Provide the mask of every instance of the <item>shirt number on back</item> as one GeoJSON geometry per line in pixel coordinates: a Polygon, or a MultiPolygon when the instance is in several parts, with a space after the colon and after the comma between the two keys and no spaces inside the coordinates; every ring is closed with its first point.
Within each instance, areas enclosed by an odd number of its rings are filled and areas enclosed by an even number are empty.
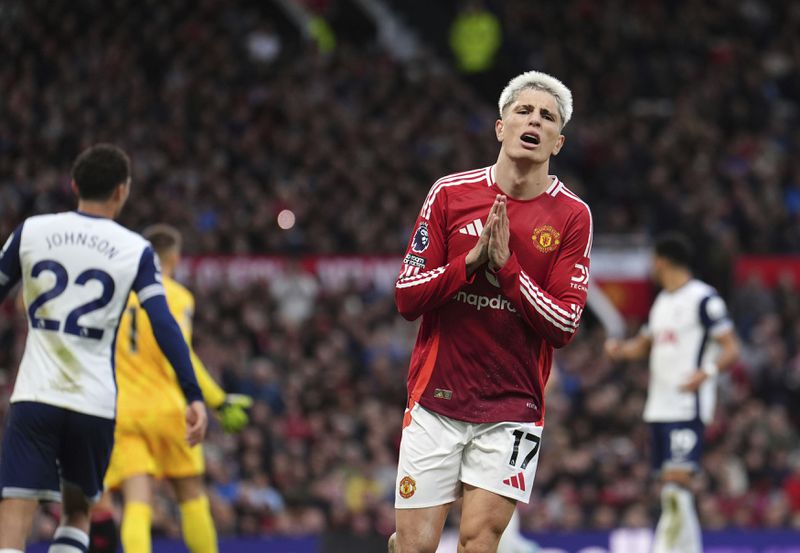
{"type": "Polygon", "coordinates": [[[138,340],[137,319],[137,308],[134,306],[128,308],[128,312],[130,316],[131,322],[129,337],[129,348],[131,353],[136,353],[138,349],[137,338],[138,340]]]}
{"type": "MultiPolygon", "coordinates": [[[[76,307],[67,315],[64,325],[64,332],[76,336],[98,340],[103,337],[104,329],[82,326],[78,324],[78,319],[82,316],[105,307],[112,299],[115,289],[114,279],[107,273],[99,269],[87,269],[79,274],[73,283],[82,286],[93,280],[99,282],[102,286],[102,292],[100,296],[86,303],[76,307]]],[[[27,309],[32,328],[41,330],[58,331],[61,326],[60,321],[37,316],[37,312],[49,301],[61,295],[67,288],[69,281],[67,270],[59,262],[52,260],[43,260],[36,263],[31,269],[31,277],[36,280],[42,272],[50,272],[55,276],[56,281],[52,288],[43,292],[32,301],[27,309]]]]}

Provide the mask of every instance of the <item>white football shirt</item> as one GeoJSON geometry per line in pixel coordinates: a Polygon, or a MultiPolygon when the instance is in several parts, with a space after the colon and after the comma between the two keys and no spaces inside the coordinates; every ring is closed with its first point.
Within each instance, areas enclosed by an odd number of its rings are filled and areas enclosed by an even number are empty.
{"type": "Polygon", "coordinates": [[[0,254],[0,280],[12,280],[1,271],[5,266],[14,266],[5,256],[18,255],[17,275],[21,281],[29,325],[25,350],[12,396],[11,402],[31,401],[49,404],[104,418],[114,418],[116,406],[116,386],[114,372],[115,339],[120,318],[131,289],[136,290],[141,302],[164,293],[156,259],[148,242],[139,235],[106,218],[94,217],[76,211],[30,217],[15,231],[0,254]]]}
{"type": "Polygon", "coordinates": [[[682,392],[679,387],[706,363],[714,361],[719,353],[719,348],[714,339],[732,328],[732,322],[728,317],[725,302],[719,296],[714,288],[696,279],[692,279],[682,287],[672,292],[660,291],[650,311],[648,324],[642,331],[651,338],[649,391],[644,413],[644,420],[648,422],[673,422],[694,420],[699,417],[704,423],[709,423],[713,416],[716,400],[716,378],[707,378],[696,393],[682,392]]]}

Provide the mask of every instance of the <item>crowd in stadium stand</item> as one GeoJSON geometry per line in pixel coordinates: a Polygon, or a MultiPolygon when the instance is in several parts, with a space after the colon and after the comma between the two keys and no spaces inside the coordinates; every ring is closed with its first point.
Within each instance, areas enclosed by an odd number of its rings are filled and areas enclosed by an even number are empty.
{"type": "MultiPolygon", "coordinates": [[[[409,64],[395,61],[375,44],[353,47],[342,34],[335,52],[321,56],[291,37],[265,13],[220,2],[113,2],[103,5],[104,17],[84,18],[93,0],[54,7],[43,1],[9,3],[0,22],[0,36],[10,62],[0,67],[0,89],[5,100],[0,110],[0,231],[5,235],[26,213],[68,207],[72,201],[64,175],[80,147],[99,140],[117,141],[131,152],[135,165],[134,199],[123,218],[134,229],[158,219],[178,223],[192,252],[399,252],[426,188],[441,175],[492,163],[497,153],[493,135],[494,105],[478,98],[460,77],[427,54],[409,64]],[[278,233],[275,215],[286,207],[297,213],[294,230],[278,233]]],[[[739,252],[797,251],[800,246],[800,166],[791,154],[800,145],[795,98],[800,97],[796,26],[800,12],[793,3],[641,2],[631,10],[578,0],[544,5],[522,1],[498,2],[505,37],[496,72],[508,76],[532,66],[560,76],[575,91],[575,117],[567,129],[567,146],[553,164],[560,177],[592,204],[598,233],[651,232],[677,225],[690,230],[720,258],[739,252]]]]}
{"type": "MultiPolygon", "coordinates": [[[[258,10],[215,1],[74,2],[53,6],[42,0],[0,6],[0,41],[6,53],[0,77],[0,238],[29,214],[73,208],[68,166],[82,147],[100,140],[117,142],[131,153],[134,164],[134,193],[121,221],[135,230],[160,220],[180,227],[188,253],[401,253],[427,187],[442,174],[493,163],[497,148],[492,131],[497,109],[434,57],[399,63],[372,44],[355,48],[340,34],[335,52],[322,56],[286,31],[285,24],[258,10]],[[275,215],[285,208],[297,214],[295,227],[279,231],[275,215]]],[[[710,428],[699,508],[704,527],[800,527],[800,295],[791,281],[772,292],[755,281],[738,290],[727,289],[730,261],[737,253],[800,252],[800,165],[796,99],[800,97],[800,9],[791,2],[638,2],[634,8],[583,1],[549,3],[510,0],[497,3],[504,39],[497,74],[535,66],[560,76],[575,92],[576,116],[567,128],[568,143],[553,169],[592,205],[597,233],[648,234],[676,226],[689,232],[703,250],[701,272],[724,289],[745,345],[743,358],[723,385],[719,417],[710,428]]],[[[251,426],[238,437],[213,429],[206,447],[213,512],[221,534],[292,534],[327,529],[390,533],[393,526],[394,471],[405,392],[405,375],[415,327],[396,316],[392,299],[368,288],[326,293],[306,278],[307,305],[286,306],[268,282],[244,290],[224,288],[199,291],[195,334],[198,353],[228,388],[255,396],[251,426]]],[[[600,355],[603,332],[589,321],[573,344],[559,354],[557,377],[548,392],[548,426],[531,505],[522,508],[522,527],[529,530],[653,525],[658,502],[647,459],[648,434],[641,417],[647,374],[644,364],[613,366],[600,355]]],[[[21,320],[9,318],[7,304],[0,319],[0,365],[8,381],[19,355],[21,320]]],[[[153,526],[164,536],[180,532],[176,516],[166,502],[157,506],[153,526]]],[[[40,537],[53,530],[51,517],[38,520],[40,537]]]]}

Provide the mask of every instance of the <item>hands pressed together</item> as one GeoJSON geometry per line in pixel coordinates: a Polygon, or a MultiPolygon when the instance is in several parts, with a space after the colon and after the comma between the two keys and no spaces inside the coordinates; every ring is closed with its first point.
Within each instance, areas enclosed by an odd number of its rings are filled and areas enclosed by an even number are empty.
{"type": "Polygon", "coordinates": [[[479,267],[488,263],[491,270],[498,270],[504,266],[510,256],[509,241],[510,234],[507,210],[507,198],[503,195],[497,195],[491,208],[485,225],[477,243],[467,255],[466,259],[467,271],[469,275],[473,274],[479,267]]]}

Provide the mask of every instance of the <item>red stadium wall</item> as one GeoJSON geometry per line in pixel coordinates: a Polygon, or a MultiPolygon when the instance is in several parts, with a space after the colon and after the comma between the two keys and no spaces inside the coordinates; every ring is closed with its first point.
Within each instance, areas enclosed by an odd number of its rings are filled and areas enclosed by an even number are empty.
{"type": "MultiPolygon", "coordinates": [[[[191,282],[193,287],[201,289],[222,283],[234,287],[242,287],[258,281],[266,282],[295,270],[291,266],[298,265],[303,271],[316,275],[322,288],[326,290],[336,290],[349,285],[373,287],[385,293],[392,292],[402,258],[393,256],[309,256],[294,258],[280,256],[254,256],[240,257],[218,256],[203,256],[184,259],[176,275],[181,280],[191,282]]],[[[600,285],[624,316],[645,317],[653,295],[653,289],[648,277],[649,265],[649,254],[640,250],[610,251],[596,249],[592,257],[592,283],[600,285]]]]}
{"type": "Polygon", "coordinates": [[[753,255],[751,256],[741,256],[736,262],[734,274],[736,285],[743,285],[755,281],[759,284],[772,288],[786,281],[794,287],[800,285],[800,256],[759,256],[753,255]]]}

